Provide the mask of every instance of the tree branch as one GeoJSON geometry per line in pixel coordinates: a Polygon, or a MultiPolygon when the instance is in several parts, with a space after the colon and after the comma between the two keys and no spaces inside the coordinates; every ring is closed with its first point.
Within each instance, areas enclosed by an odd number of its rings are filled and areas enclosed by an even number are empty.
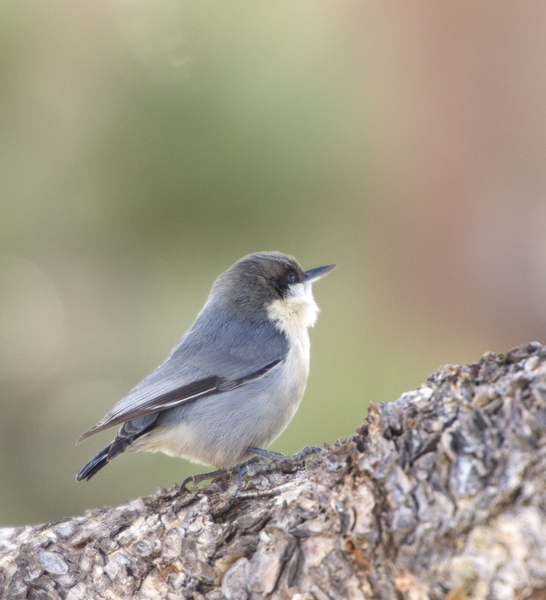
{"type": "Polygon", "coordinates": [[[423,386],[390,404],[371,404],[367,420],[354,437],[324,448],[316,459],[286,461],[266,467],[239,486],[236,475],[219,478],[204,487],[185,491],[176,486],[114,509],[103,509],[43,526],[0,530],[0,597],[8,599],[109,599],[128,598],[287,599],[368,598],[422,600],[429,598],[535,598],[546,598],[546,348],[534,343],[499,356],[487,353],[477,365],[441,367],[423,386]]]}

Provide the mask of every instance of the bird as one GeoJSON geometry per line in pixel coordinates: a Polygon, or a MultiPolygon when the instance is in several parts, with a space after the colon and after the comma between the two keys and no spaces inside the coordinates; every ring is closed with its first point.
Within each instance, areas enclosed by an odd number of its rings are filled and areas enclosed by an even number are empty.
{"type": "Polygon", "coordinates": [[[114,439],[78,472],[76,481],[88,480],[115,458],[127,451],[158,451],[219,469],[235,467],[254,457],[275,455],[266,449],[284,430],[292,419],[304,394],[309,371],[310,345],[307,328],[315,324],[319,310],[313,297],[312,284],[338,265],[333,264],[304,271],[294,257],[278,252],[257,252],[242,258],[216,278],[205,304],[191,327],[176,345],[167,360],[141,382],[97,424],[81,436],[77,443],[110,427],[121,425],[114,439]]]}

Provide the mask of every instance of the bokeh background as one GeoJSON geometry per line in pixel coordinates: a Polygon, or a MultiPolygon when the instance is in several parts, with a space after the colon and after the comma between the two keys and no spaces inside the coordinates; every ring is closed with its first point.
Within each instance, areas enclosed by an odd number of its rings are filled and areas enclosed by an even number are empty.
{"type": "Polygon", "coordinates": [[[365,418],[368,403],[390,401],[419,385],[439,364],[476,362],[485,351],[503,352],[520,343],[546,338],[546,2],[509,2],[373,0],[188,1],[176,0],[94,2],[5,0],[0,5],[0,525],[33,524],[82,513],[87,508],[118,504],[172,484],[203,468],[161,455],[122,455],[88,483],[75,484],[77,470],[112,438],[109,430],[75,447],[75,440],[164,359],[200,310],[214,278],[242,255],[261,250],[278,250],[295,255],[305,269],[337,261],[340,267],[314,287],[322,313],[312,335],[312,365],[306,395],[292,424],[271,449],[288,453],[350,435],[365,418]]]}

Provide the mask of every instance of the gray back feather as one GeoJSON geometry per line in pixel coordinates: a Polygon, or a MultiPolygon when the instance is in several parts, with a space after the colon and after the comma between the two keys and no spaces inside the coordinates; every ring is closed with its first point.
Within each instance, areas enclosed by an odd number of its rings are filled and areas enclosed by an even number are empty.
{"type": "Polygon", "coordinates": [[[241,319],[239,315],[226,313],[209,300],[192,326],[179,342],[167,360],[133,389],[90,433],[107,426],[114,419],[119,422],[123,415],[133,413],[154,399],[185,386],[216,376],[225,379],[234,380],[253,374],[274,361],[281,361],[286,357],[289,347],[287,337],[269,320],[264,320],[257,323],[241,319]]]}

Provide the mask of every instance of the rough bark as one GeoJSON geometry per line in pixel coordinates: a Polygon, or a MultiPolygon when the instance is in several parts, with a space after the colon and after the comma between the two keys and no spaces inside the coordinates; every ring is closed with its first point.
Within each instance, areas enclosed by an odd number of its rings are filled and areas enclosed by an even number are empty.
{"type": "Polygon", "coordinates": [[[85,515],[42,526],[0,530],[0,596],[9,600],[24,598],[110,599],[127,598],[287,599],[366,598],[422,600],[429,598],[546,599],[546,348],[532,343],[500,356],[487,353],[477,365],[441,367],[423,386],[392,403],[371,405],[367,420],[354,437],[324,448],[315,459],[283,462],[278,472],[267,467],[238,486],[236,475],[217,480],[201,488],[185,491],[176,486],[118,508],[90,511],[85,515]]]}

